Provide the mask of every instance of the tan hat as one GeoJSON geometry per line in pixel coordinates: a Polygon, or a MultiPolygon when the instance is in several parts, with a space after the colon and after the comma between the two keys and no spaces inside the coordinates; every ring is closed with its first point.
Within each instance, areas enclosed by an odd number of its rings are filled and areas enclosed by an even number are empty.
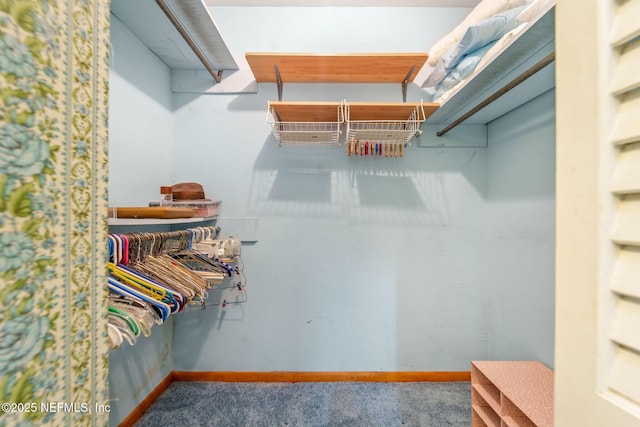
{"type": "Polygon", "coordinates": [[[205,200],[205,194],[204,189],[202,185],[198,183],[191,183],[179,183],[172,186],[172,195],[174,200],[205,200]]]}

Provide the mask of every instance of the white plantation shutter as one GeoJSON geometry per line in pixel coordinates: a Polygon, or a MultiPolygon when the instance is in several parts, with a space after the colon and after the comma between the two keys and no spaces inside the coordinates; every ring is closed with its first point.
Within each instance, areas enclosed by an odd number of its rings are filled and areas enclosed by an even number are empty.
{"type": "Polygon", "coordinates": [[[640,106],[640,98],[633,98],[635,99],[630,99],[621,105],[619,112],[618,110],[616,121],[614,125],[613,142],[617,145],[621,145],[636,141],[640,138],[640,122],[638,120],[636,115],[640,106]]]}
{"type": "Polygon", "coordinates": [[[554,419],[556,427],[640,427],[640,0],[558,0],[555,10],[556,86],[556,279],[554,419]]]}
{"type": "Polygon", "coordinates": [[[640,27],[638,24],[638,16],[640,16],[640,2],[631,0],[633,1],[621,2],[617,7],[615,19],[612,30],[611,41],[612,46],[616,47],[629,42],[640,35],[640,27]]]}
{"type": "Polygon", "coordinates": [[[609,372],[605,375],[608,389],[621,396],[632,405],[640,405],[640,92],[640,0],[630,0],[625,2],[617,3],[612,31],[611,47],[617,60],[614,65],[611,92],[618,104],[614,117],[610,141],[615,148],[617,155],[614,160],[611,190],[616,198],[614,221],[611,239],[615,249],[614,265],[609,287],[614,296],[609,337],[613,347],[612,363],[608,366],[609,372]]]}
{"type": "MultiPolygon", "coordinates": [[[[637,167],[640,162],[640,146],[637,144],[627,144],[620,150],[612,183],[612,190],[620,196],[627,194],[638,194],[640,191],[640,168],[637,167]]],[[[640,124],[640,120],[636,117],[636,123],[640,124]]],[[[637,107],[640,111],[640,102],[637,107]]]]}

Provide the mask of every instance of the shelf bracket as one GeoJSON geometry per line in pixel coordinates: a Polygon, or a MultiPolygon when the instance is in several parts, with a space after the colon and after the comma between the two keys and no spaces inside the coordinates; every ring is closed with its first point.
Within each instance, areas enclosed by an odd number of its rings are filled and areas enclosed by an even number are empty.
{"type": "Polygon", "coordinates": [[[274,69],[276,77],[277,88],[278,94],[278,101],[282,101],[283,84],[282,80],[277,64],[274,64],[274,69]]]}
{"type": "Polygon", "coordinates": [[[415,68],[415,63],[410,69],[409,71],[403,80],[402,85],[402,90],[403,102],[406,102],[407,96],[407,89],[409,81],[413,72],[415,68]]]}

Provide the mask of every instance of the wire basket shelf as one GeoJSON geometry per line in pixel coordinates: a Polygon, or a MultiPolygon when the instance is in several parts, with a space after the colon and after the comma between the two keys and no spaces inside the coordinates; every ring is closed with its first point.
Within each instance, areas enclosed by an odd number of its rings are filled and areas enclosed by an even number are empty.
{"type": "Polygon", "coordinates": [[[407,145],[413,137],[421,133],[420,126],[426,120],[422,103],[418,104],[409,115],[406,120],[351,120],[349,103],[345,104],[346,116],[346,137],[348,141],[368,141],[369,143],[400,144],[407,145]]]}
{"type": "Polygon", "coordinates": [[[336,121],[324,122],[325,121],[310,122],[280,121],[274,106],[270,105],[268,111],[267,122],[271,124],[273,134],[278,142],[280,146],[298,146],[302,147],[319,146],[336,146],[340,145],[341,126],[344,122],[344,116],[342,104],[336,107],[336,121]]]}

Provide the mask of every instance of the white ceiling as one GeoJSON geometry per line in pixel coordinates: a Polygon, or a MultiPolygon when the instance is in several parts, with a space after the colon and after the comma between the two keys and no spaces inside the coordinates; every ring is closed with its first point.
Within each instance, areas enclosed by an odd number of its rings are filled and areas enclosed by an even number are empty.
{"type": "Polygon", "coordinates": [[[207,6],[275,6],[280,7],[295,6],[302,7],[325,6],[337,6],[352,7],[356,6],[383,7],[459,7],[468,8],[475,7],[481,0],[203,0],[207,6]]]}

